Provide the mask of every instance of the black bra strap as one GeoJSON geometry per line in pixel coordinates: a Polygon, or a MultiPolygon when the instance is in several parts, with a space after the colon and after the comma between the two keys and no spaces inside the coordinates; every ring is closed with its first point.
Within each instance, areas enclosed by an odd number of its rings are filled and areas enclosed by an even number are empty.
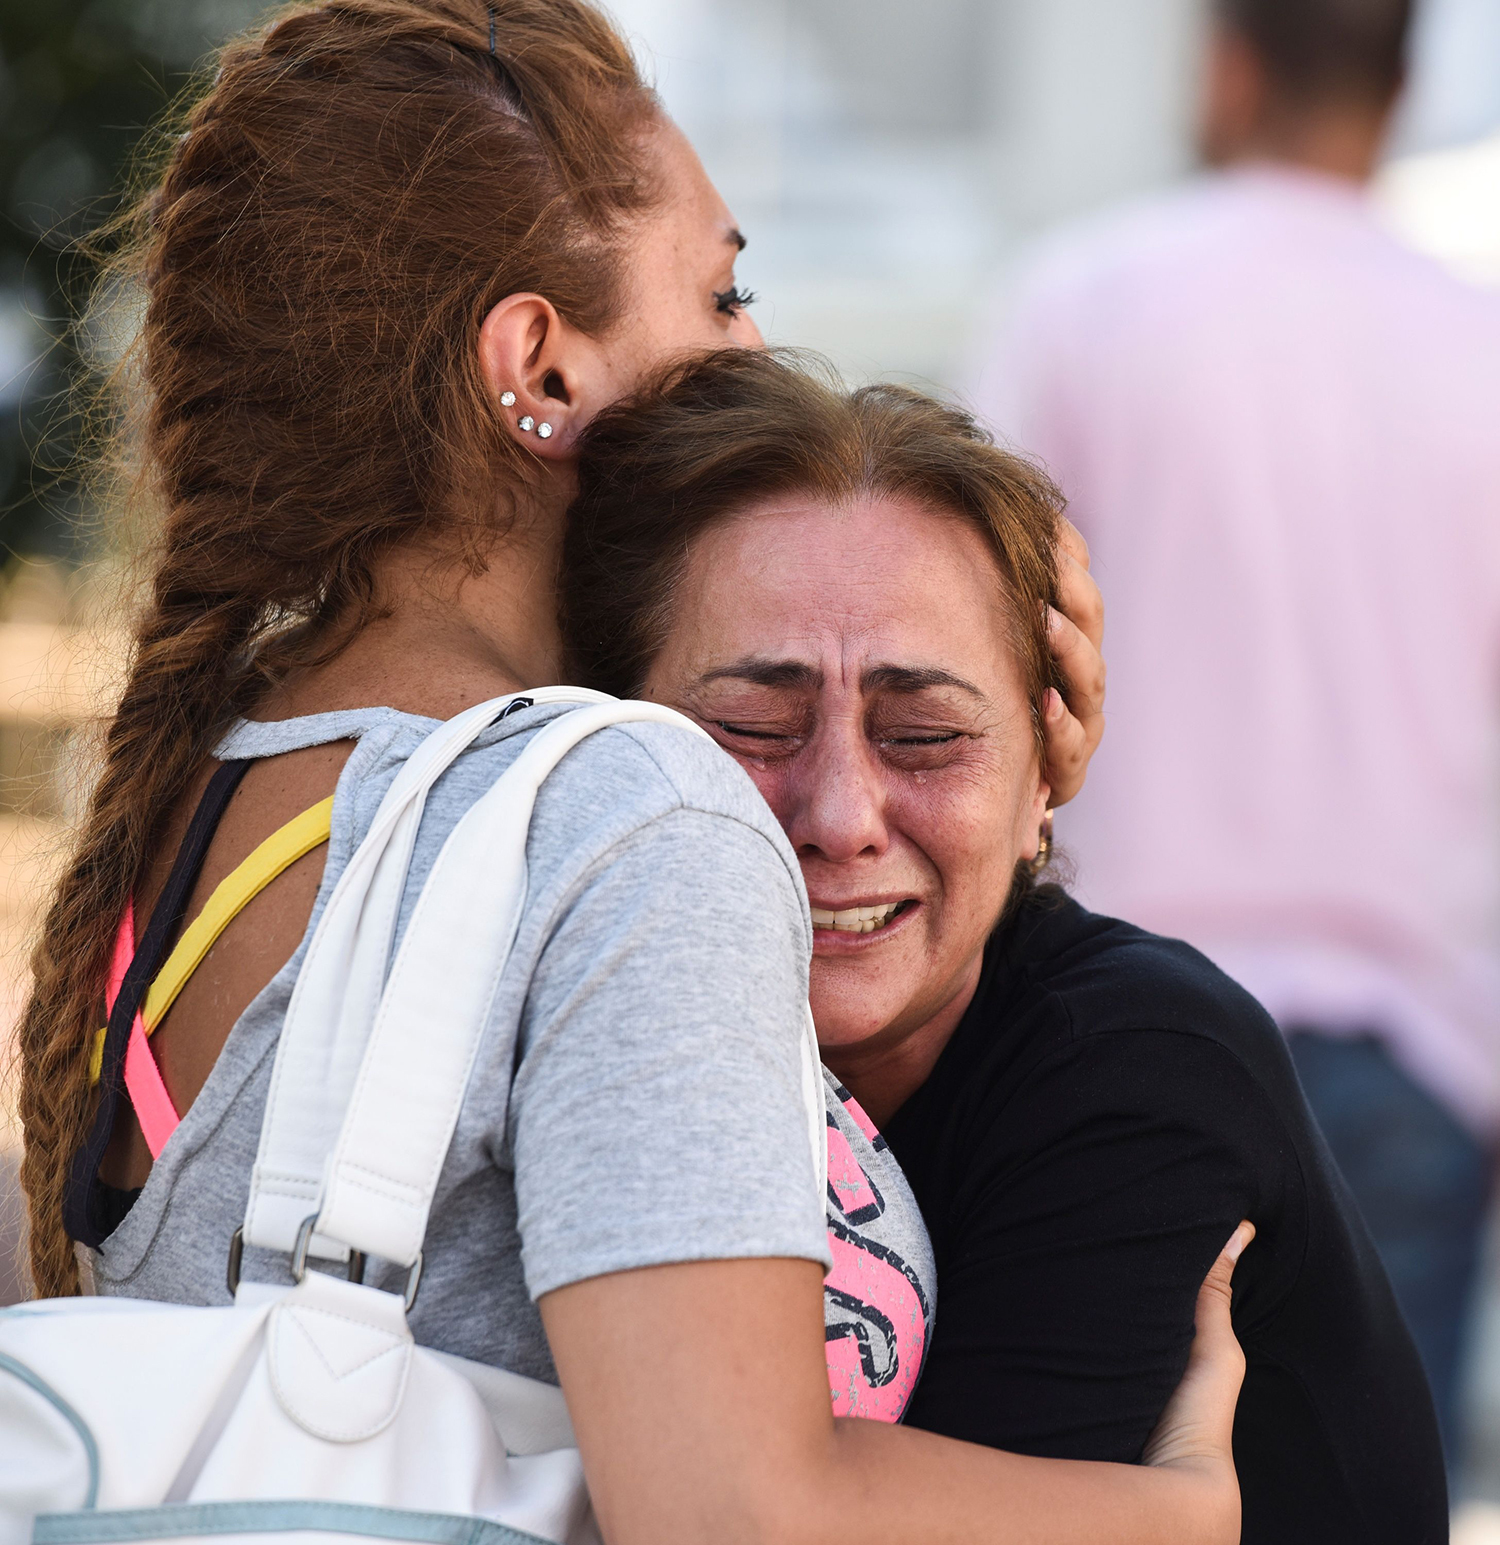
{"type": "Polygon", "coordinates": [[[64,1224],[70,1238],[95,1249],[108,1237],[118,1219],[109,1217],[100,1204],[98,1170],[111,1137],[124,1083],[124,1065],[132,1024],[169,945],[179,929],[213,837],[232,794],[252,763],[248,760],[226,761],[215,771],[193,815],[164,888],[128,968],[108,1021],[104,1042],[97,1110],[86,1142],[74,1155],[64,1205],[64,1224]]]}

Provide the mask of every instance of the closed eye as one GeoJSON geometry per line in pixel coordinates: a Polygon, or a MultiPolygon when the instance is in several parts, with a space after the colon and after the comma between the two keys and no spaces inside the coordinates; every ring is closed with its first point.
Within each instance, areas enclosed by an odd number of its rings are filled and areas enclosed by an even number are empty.
{"type": "Polygon", "coordinates": [[[755,730],[722,721],[713,721],[718,729],[729,735],[746,738],[762,740],[783,740],[792,738],[788,732],[755,730]]]}

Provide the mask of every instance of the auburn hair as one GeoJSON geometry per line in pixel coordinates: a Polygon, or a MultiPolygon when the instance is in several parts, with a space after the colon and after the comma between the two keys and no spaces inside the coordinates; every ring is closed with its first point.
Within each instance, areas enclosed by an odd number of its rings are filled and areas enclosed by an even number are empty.
{"type": "Polygon", "coordinates": [[[143,326],[123,383],[137,403],[141,477],[162,520],[123,695],[107,730],[98,779],[34,956],[34,987],[18,1033],[32,1273],[42,1296],[79,1291],[78,1261],[62,1222],[67,1173],[92,1111],[87,1064],[117,926],[156,839],[226,726],[291,669],[329,657],[369,615],[375,562],[395,546],[454,531],[477,566],[531,476],[529,460],[505,432],[477,362],[479,323],[507,293],[538,291],[581,331],[603,334],[622,310],[623,225],[659,198],[644,142],[658,108],[621,37],[583,0],[330,0],[292,6],[223,51],[216,76],[191,108],[154,185],[130,214],[123,274],[144,298],[143,326]]]}
{"type": "Polygon", "coordinates": [[[675,594],[695,541],[705,532],[770,498],[798,492],[838,504],[873,495],[907,499],[974,527],[991,551],[1031,709],[1038,758],[1045,760],[1045,693],[1059,682],[1048,644],[1046,608],[1057,600],[1056,542],[1064,501],[1053,483],[1033,463],[999,448],[968,412],[891,383],[845,390],[830,367],[807,354],[729,349],[671,364],[634,395],[597,415],[582,437],[578,493],[570,508],[560,584],[560,608],[572,679],[623,697],[639,693],[671,625],[675,594]]]}

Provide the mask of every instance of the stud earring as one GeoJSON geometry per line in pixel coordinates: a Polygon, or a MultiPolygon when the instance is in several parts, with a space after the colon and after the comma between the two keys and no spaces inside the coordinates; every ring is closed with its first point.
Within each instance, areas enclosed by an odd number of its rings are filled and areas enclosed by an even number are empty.
{"type": "Polygon", "coordinates": [[[553,434],[553,427],[547,422],[543,422],[538,425],[537,430],[538,437],[542,439],[547,439],[553,434]]]}
{"type": "Polygon", "coordinates": [[[516,401],[516,396],[514,392],[507,390],[501,394],[500,401],[501,406],[509,408],[514,405],[516,401]]]}
{"type": "Polygon", "coordinates": [[[525,415],[520,418],[518,422],[519,429],[523,431],[531,431],[535,425],[535,420],[529,415],[525,415]]]}

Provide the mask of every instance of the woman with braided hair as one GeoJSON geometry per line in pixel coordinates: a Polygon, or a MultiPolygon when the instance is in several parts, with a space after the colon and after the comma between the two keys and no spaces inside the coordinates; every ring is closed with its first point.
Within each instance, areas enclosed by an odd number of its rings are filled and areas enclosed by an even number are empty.
{"type": "MultiPolygon", "coordinates": [[[[91,801],[45,922],[20,1040],[33,1273],[43,1296],[78,1292],[81,1249],[97,1292],[193,1304],[226,1302],[225,1257],[245,1200],[275,1049],[311,930],[392,782],[435,724],[475,704],[560,679],[555,573],[581,429],[668,355],[757,340],[732,272],[743,238],[604,18],[579,0],[333,0],[284,9],[262,32],[231,45],[134,218],[124,270],[145,299],[131,379],[141,390],[142,488],[163,514],[149,591],[91,801]],[[143,1008],[124,1055],[97,1027],[136,992],[143,1008]]],[[[829,1249],[798,1089],[811,931],[795,860],[765,805],[729,759],[685,728],[624,724],[589,737],[541,790],[527,843],[527,896],[433,1207],[412,1331],[424,1345],[563,1386],[606,1540],[820,1540],[838,1528],[873,1541],[1230,1542],[1238,1528],[1229,1432],[1241,1361],[1227,1323],[1228,1252],[1205,1289],[1197,1354],[1146,1466],[1066,1464],[1003,1454],[895,1426],[921,1357],[924,1320],[910,1318],[899,1396],[881,1406],[858,1381],[831,1396],[821,1300],[829,1249]]],[[[541,695],[487,730],[432,788],[417,836],[398,933],[447,834],[565,704],[541,695]]],[[[1097,710],[1095,645],[1059,616],[1052,632],[1076,687],[1077,719],[1056,699],[1048,718],[1053,787],[1077,786],[1097,710]]],[[[880,1227],[901,1231],[913,1303],[932,1299],[921,1220],[892,1164],[880,1227]]],[[[853,1156],[851,1186],[880,1168],[875,1142],[842,1107],[828,1112],[853,1156]]],[[[249,1282],[290,1282],[288,1258],[248,1248],[236,1267],[249,1282]]],[[[1096,596],[1075,562],[1070,609],[1092,626],[1096,596]]],[[[392,1263],[371,1263],[369,1281],[394,1286],[392,1263]]]]}

